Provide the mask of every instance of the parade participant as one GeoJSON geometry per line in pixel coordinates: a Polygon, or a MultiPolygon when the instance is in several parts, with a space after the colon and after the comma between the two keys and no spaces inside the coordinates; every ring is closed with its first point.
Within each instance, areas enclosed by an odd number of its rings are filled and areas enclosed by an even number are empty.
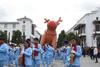
{"type": "Polygon", "coordinates": [[[8,62],[8,51],[9,47],[4,41],[3,36],[4,35],[0,34],[0,67],[2,67],[8,63],[7,60],[8,62]]]}
{"type": "Polygon", "coordinates": [[[16,47],[16,49],[14,53],[15,57],[15,66],[18,67],[18,60],[20,53],[20,47],[16,47]]]}
{"type": "Polygon", "coordinates": [[[15,44],[14,43],[10,43],[9,46],[8,57],[9,57],[8,62],[8,66],[12,66],[14,64],[15,54],[14,55],[15,49],[15,44]]]}
{"type": "Polygon", "coordinates": [[[60,54],[59,49],[56,49],[55,52],[55,60],[58,60],[60,58],[60,54]]]}
{"type": "Polygon", "coordinates": [[[95,60],[96,60],[95,63],[98,63],[97,54],[98,56],[98,51],[97,47],[94,47],[94,51],[93,49],[95,60]]]}
{"type": "Polygon", "coordinates": [[[66,66],[69,67],[80,67],[80,58],[82,54],[82,51],[80,46],[76,44],[78,43],[75,41],[77,40],[73,39],[71,41],[71,46],[69,47],[67,47],[66,58],[66,66]]]}
{"type": "Polygon", "coordinates": [[[32,62],[33,60],[33,65],[31,66],[36,67],[40,67],[41,55],[43,52],[41,44],[39,44],[39,39],[38,38],[34,38],[33,41],[33,47],[32,48],[33,52],[32,57],[33,55],[32,62]]]}
{"type": "Polygon", "coordinates": [[[20,49],[20,53],[18,59],[18,65],[21,67],[25,67],[25,55],[23,54],[24,52],[24,48],[25,50],[24,44],[21,44],[20,47],[19,51],[20,49]]]}
{"type": "Polygon", "coordinates": [[[67,39],[66,41],[64,41],[63,53],[63,62],[65,65],[66,59],[66,55],[68,43],[67,39]]]}
{"type": "Polygon", "coordinates": [[[51,45],[50,47],[50,43],[49,45],[47,42],[46,49],[44,57],[45,60],[44,61],[45,63],[43,67],[49,67],[51,64],[51,67],[53,66],[54,54],[54,49],[51,45]]]}
{"type": "Polygon", "coordinates": [[[32,67],[32,50],[30,42],[27,40],[26,40],[24,44],[25,49],[23,53],[25,57],[25,67],[32,67]]]}

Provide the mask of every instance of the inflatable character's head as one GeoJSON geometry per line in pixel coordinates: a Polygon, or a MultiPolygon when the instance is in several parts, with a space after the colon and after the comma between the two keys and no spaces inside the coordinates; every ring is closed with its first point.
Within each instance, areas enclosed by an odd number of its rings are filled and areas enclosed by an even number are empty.
{"type": "Polygon", "coordinates": [[[55,31],[57,27],[57,25],[61,24],[58,22],[62,22],[61,17],[58,17],[60,18],[56,21],[53,21],[45,18],[44,20],[46,21],[43,23],[47,23],[47,29],[51,31],[55,31]]]}

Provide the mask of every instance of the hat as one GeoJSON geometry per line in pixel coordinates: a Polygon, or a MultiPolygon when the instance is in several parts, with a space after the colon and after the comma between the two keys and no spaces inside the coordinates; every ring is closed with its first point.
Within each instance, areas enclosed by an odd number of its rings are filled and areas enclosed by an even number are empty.
{"type": "Polygon", "coordinates": [[[66,41],[65,39],[64,44],[67,45],[68,43],[67,39],[66,41]]]}

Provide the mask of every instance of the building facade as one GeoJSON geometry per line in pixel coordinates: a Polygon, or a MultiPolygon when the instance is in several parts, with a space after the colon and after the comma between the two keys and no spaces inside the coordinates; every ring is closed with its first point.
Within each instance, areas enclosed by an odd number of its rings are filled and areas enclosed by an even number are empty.
{"type": "Polygon", "coordinates": [[[99,20],[100,16],[100,9],[99,9],[95,11],[93,11],[90,13],[85,14],[72,28],[67,32],[65,33],[67,34],[71,32],[73,32],[79,36],[81,40],[81,43],[83,47],[90,47],[95,46],[100,48],[100,18],[99,20]]]}
{"type": "Polygon", "coordinates": [[[32,23],[34,22],[29,18],[23,17],[25,18],[21,18],[17,19],[17,22],[0,22],[0,30],[4,32],[7,32],[7,35],[10,39],[11,41],[13,33],[17,30],[20,30],[22,33],[22,35],[25,35],[25,38],[30,38],[32,36],[36,36],[34,37],[40,38],[41,35],[39,33],[35,33],[39,31],[35,30],[36,25],[32,23]]]}

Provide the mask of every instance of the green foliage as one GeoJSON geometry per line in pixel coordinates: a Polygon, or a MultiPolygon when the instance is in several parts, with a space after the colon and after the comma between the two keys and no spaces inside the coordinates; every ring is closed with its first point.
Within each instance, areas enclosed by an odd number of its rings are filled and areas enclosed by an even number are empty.
{"type": "Polygon", "coordinates": [[[77,42],[77,44],[80,44],[80,38],[76,35],[73,33],[66,34],[64,30],[63,29],[59,35],[57,45],[58,48],[64,45],[64,41],[67,41],[65,40],[70,41],[73,39],[75,39],[77,42]]]}
{"type": "Polygon", "coordinates": [[[7,32],[0,31],[0,33],[2,36],[2,37],[7,44],[7,32]]]}
{"type": "Polygon", "coordinates": [[[80,44],[80,38],[78,36],[71,32],[71,33],[68,34],[67,36],[68,36],[67,40],[70,41],[73,39],[75,39],[77,42],[77,44],[80,44]]]}
{"type": "Polygon", "coordinates": [[[18,44],[22,43],[22,33],[18,30],[14,32],[12,38],[12,42],[18,44]]]}
{"type": "Polygon", "coordinates": [[[59,35],[58,40],[58,44],[57,42],[58,45],[57,46],[58,48],[64,45],[63,44],[63,43],[66,37],[65,31],[63,29],[59,35]]]}

